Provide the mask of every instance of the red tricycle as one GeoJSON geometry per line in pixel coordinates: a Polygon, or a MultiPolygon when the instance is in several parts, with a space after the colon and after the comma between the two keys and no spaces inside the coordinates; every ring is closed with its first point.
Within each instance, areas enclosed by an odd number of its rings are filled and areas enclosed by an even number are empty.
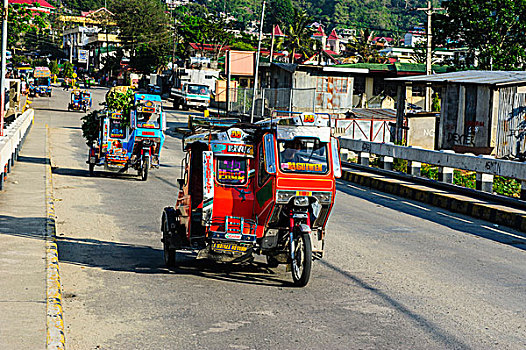
{"type": "Polygon", "coordinates": [[[186,156],[182,162],[182,176],[178,181],[180,188],[175,205],[164,208],[161,226],[165,265],[173,268],[177,263],[177,250],[190,250],[198,252],[197,257],[224,263],[240,263],[252,261],[255,254],[265,255],[270,268],[285,264],[291,269],[294,286],[304,286],[309,282],[312,261],[322,257],[324,247],[325,229],[335,198],[335,178],[342,176],[338,140],[331,135],[330,119],[319,114],[287,112],[287,116],[270,118],[256,123],[238,123],[229,126],[220,121],[201,128],[182,140],[186,156]]]}

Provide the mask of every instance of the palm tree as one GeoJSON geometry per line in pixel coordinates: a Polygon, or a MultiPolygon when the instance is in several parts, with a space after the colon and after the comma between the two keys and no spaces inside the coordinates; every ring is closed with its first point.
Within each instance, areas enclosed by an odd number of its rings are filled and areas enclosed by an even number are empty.
{"type": "Polygon", "coordinates": [[[348,44],[348,51],[357,58],[357,62],[374,63],[381,63],[385,61],[380,55],[378,51],[373,42],[375,36],[375,32],[366,30],[360,30],[360,35],[348,44]]]}
{"type": "Polygon", "coordinates": [[[287,37],[285,40],[285,46],[291,51],[290,63],[294,63],[295,55],[297,51],[306,56],[311,50],[313,40],[311,37],[313,33],[313,29],[309,26],[313,19],[307,14],[305,10],[294,8],[294,18],[293,23],[286,27],[286,33],[287,37]]]}

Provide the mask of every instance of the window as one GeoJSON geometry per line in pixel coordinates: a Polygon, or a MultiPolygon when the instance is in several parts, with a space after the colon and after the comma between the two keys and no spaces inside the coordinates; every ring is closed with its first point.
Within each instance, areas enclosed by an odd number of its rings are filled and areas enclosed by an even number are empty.
{"type": "Polygon", "coordinates": [[[306,173],[315,174],[322,174],[327,173],[328,169],[327,150],[326,143],[319,142],[319,139],[313,138],[296,138],[291,141],[284,141],[282,140],[278,142],[278,147],[280,162],[280,169],[284,172],[306,173]]]}
{"type": "Polygon", "coordinates": [[[188,88],[188,93],[191,94],[207,95],[209,92],[208,86],[202,85],[189,85],[188,88]]]}
{"type": "Polygon", "coordinates": [[[248,178],[247,173],[247,158],[227,157],[217,157],[217,165],[216,178],[218,183],[226,185],[242,185],[246,183],[248,178]]]}
{"type": "Polygon", "coordinates": [[[269,175],[266,170],[266,166],[265,157],[263,149],[263,143],[261,143],[259,147],[258,155],[259,159],[258,178],[258,183],[259,187],[262,187],[270,177],[270,173],[269,175]]]}
{"type": "Polygon", "coordinates": [[[109,137],[112,138],[120,139],[124,139],[126,135],[125,127],[123,124],[121,119],[112,119],[114,118],[110,119],[110,133],[109,137]]]}
{"type": "Polygon", "coordinates": [[[137,112],[136,114],[137,118],[137,127],[140,128],[159,128],[159,125],[160,115],[156,113],[141,112],[137,112]]]}

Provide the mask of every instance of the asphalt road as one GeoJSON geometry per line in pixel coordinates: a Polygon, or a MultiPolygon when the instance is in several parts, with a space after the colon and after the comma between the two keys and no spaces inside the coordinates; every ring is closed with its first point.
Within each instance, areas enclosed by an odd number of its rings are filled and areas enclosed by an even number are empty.
{"type": "MultiPolygon", "coordinates": [[[[161,158],[162,168],[151,171],[147,182],[140,182],[136,175],[117,176],[99,171],[97,177],[88,176],[87,148],[82,138],[80,112],[67,112],[68,93],[55,89],[53,98],[36,100],[37,117],[49,120],[59,242],[60,267],[63,289],[67,348],[72,349],[495,349],[526,349],[526,241],[524,234],[418,203],[340,182],[334,211],[329,222],[325,258],[315,263],[311,280],[306,288],[292,288],[290,275],[283,266],[271,271],[258,259],[255,264],[241,267],[209,266],[186,257],[184,266],[171,272],[163,266],[160,221],[162,208],[175,202],[182,153],[180,136],[168,134],[161,158]]],[[[184,114],[169,111],[169,127],[185,122],[184,114]]],[[[97,101],[103,98],[104,89],[93,89],[97,101]]]]}

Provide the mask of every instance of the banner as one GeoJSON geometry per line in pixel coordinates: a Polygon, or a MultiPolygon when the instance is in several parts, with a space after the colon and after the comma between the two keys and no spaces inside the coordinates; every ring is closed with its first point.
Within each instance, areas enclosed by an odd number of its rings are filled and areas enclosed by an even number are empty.
{"type": "Polygon", "coordinates": [[[86,63],[88,62],[89,52],[88,50],[83,50],[79,49],[78,52],[78,62],[81,63],[86,63]]]}

